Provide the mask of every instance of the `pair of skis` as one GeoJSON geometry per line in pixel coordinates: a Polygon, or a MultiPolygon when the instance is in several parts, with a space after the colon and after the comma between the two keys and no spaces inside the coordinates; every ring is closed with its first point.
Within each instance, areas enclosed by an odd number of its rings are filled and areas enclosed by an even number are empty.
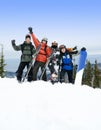
{"type": "Polygon", "coordinates": [[[47,62],[45,63],[44,67],[40,76],[40,79],[41,81],[44,74],[49,63],[54,54],[54,51],[52,51],[51,55],[47,58],[47,62]]]}

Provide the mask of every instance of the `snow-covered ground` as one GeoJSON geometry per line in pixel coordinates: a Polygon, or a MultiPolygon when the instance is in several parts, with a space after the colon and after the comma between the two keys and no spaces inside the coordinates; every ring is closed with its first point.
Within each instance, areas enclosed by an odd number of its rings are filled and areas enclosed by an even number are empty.
{"type": "Polygon", "coordinates": [[[26,82],[26,83],[19,84],[15,79],[2,78],[4,79],[0,79],[0,130],[101,130],[101,89],[94,89],[88,86],[78,86],[70,84],[62,84],[58,83],[53,85],[51,83],[42,81],[38,81],[30,83],[26,82]]]}

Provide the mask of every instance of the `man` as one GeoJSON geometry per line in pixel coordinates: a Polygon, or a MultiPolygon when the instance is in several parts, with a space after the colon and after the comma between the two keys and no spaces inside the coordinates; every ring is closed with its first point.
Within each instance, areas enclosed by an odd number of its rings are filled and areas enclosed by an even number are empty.
{"type": "MultiPolygon", "coordinates": [[[[52,49],[47,45],[48,41],[48,39],[47,38],[43,38],[41,41],[41,48],[36,58],[33,69],[33,80],[36,81],[37,80],[37,76],[39,69],[40,68],[41,68],[41,72],[42,71],[47,61],[47,59],[51,54],[52,53],[52,49]]],[[[29,27],[28,29],[30,33],[34,43],[37,49],[38,45],[39,47],[40,42],[36,37],[33,32],[32,29],[32,27],[29,27]]],[[[46,72],[46,70],[43,75],[42,80],[47,81],[46,72]]]]}
{"type": "Polygon", "coordinates": [[[54,40],[51,44],[52,54],[52,58],[51,56],[50,61],[48,65],[50,72],[50,80],[53,84],[54,83],[58,81],[58,65],[57,64],[59,52],[58,45],[59,44],[55,41],[54,40]]]}
{"type": "MultiPolygon", "coordinates": [[[[28,69],[29,65],[30,61],[31,63],[32,57],[32,56],[36,51],[34,47],[31,42],[31,38],[30,35],[26,35],[25,37],[25,41],[23,42],[24,43],[17,46],[15,43],[15,40],[12,40],[11,42],[14,49],[14,50],[18,51],[22,51],[21,60],[17,71],[16,72],[17,79],[20,83],[22,79],[22,77],[23,71],[26,66],[27,66],[28,69]]],[[[32,72],[30,71],[28,75],[28,81],[32,81],[32,72]]]]}

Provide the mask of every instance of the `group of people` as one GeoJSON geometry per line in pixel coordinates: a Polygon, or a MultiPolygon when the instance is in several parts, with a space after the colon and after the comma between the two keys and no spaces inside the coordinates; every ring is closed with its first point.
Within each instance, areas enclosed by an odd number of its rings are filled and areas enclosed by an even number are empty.
{"type": "MultiPolygon", "coordinates": [[[[61,83],[65,81],[65,75],[67,72],[68,78],[69,83],[73,83],[73,68],[72,55],[78,53],[77,48],[77,47],[72,48],[68,48],[64,45],[62,45],[58,46],[58,43],[56,41],[52,42],[51,46],[48,46],[48,40],[47,38],[43,38],[40,42],[33,32],[32,26],[27,29],[29,30],[29,34],[25,36],[25,40],[22,44],[18,45],[16,45],[15,40],[13,40],[11,41],[13,48],[17,51],[22,51],[21,60],[21,61],[17,70],[16,73],[17,80],[20,82],[22,81],[23,74],[23,70],[24,70],[26,66],[28,70],[28,68],[33,59],[33,56],[36,52],[36,50],[41,43],[41,47],[40,50],[35,59],[34,65],[31,68],[28,74],[27,80],[30,82],[32,81],[36,81],[38,77],[38,73],[41,68],[42,73],[48,59],[50,58],[48,65],[48,67],[50,71],[50,78],[54,78],[54,77],[58,79],[61,83]],[[32,44],[31,39],[32,37],[33,42],[32,44]]],[[[42,75],[42,80],[47,81],[47,74],[45,69],[43,76],[42,75]]]]}

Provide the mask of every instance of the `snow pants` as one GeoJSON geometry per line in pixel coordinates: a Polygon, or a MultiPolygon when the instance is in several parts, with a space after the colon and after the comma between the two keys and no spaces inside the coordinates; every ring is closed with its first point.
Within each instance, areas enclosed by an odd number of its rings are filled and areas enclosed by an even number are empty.
{"type": "Polygon", "coordinates": [[[68,77],[68,79],[69,83],[73,83],[73,70],[64,70],[62,69],[60,73],[60,82],[65,82],[65,73],[67,73],[68,77]]]}
{"type": "MultiPolygon", "coordinates": [[[[25,68],[26,66],[27,68],[28,69],[30,62],[20,62],[18,69],[16,72],[17,80],[20,82],[22,78],[23,72],[23,71],[25,68]]],[[[32,74],[32,69],[31,69],[28,75],[28,81],[32,81],[32,77],[33,73],[32,74]]]]}
{"type": "MultiPolygon", "coordinates": [[[[45,65],[45,63],[43,62],[35,61],[33,68],[33,81],[36,81],[38,76],[39,68],[41,68],[41,72],[42,71],[45,65]]],[[[43,75],[42,80],[47,81],[46,73],[46,69],[43,75]]]]}

